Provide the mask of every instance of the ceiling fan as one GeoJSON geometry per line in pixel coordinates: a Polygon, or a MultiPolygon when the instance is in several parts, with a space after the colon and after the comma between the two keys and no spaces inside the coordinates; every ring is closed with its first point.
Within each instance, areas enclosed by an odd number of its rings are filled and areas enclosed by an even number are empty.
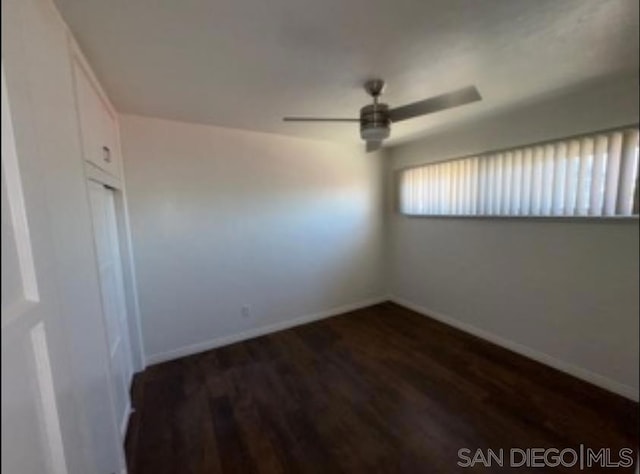
{"type": "Polygon", "coordinates": [[[387,105],[378,101],[386,84],[382,79],[373,79],[365,82],[364,89],[373,99],[373,103],[362,107],[360,111],[360,118],[331,118],[309,117],[284,117],[283,121],[300,122],[359,122],[361,139],[365,140],[367,152],[374,151],[380,148],[383,140],[389,137],[391,123],[397,122],[482,100],[475,86],[470,86],[457,90],[391,109],[387,105]]]}

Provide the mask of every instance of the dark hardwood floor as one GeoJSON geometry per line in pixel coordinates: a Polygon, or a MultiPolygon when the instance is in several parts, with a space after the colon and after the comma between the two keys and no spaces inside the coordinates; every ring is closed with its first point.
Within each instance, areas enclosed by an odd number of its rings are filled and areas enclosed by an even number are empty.
{"type": "MultiPolygon", "coordinates": [[[[459,448],[504,450],[507,465],[510,448],[577,448],[581,444],[591,448],[612,447],[612,460],[616,460],[620,447],[638,448],[639,405],[389,302],[376,306],[151,367],[135,378],[133,393],[135,412],[130,422],[126,445],[130,474],[199,473],[405,473],[506,472],[510,468],[458,467],[459,448]]],[[[579,471],[577,466],[561,472],[599,472],[596,468],[579,471]]],[[[601,472],[634,472],[630,469],[605,469],[601,472]]],[[[546,472],[522,467],[514,472],[546,472]]]]}

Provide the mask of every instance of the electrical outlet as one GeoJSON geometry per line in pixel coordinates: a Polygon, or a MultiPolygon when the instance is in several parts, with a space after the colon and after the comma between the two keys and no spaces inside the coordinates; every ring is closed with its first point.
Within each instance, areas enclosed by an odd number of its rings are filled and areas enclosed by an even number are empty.
{"type": "Polygon", "coordinates": [[[251,310],[249,305],[243,305],[241,308],[241,313],[244,319],[250,317],[251,313],[251,310]]]}

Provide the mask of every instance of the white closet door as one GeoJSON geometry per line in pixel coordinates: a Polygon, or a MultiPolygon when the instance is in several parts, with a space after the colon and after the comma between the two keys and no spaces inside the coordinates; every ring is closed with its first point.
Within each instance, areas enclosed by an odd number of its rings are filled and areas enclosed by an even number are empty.
{"type": "Polygon", "coordinates": [[[34,153],[18,154],[8,96],[3,62],[1,74],[1,216],[1,268],[2,272],[1,299],[1,417],[2,439],[1,472],[12,473],[68,474],[67,455],[81,435],[80,427],[68,411],[61,408],[74,393],[69,391],[71,375],[64,318],[61,312],[57,284],[58,274],[49,213],[42,176],[49,171],[46,158],[34,153]]]}
{"type": "Polygon", "coordinates": [[[133,373],[131,349],[128,328],[118,235],[114,196],[113,190],[93,181],[89,181],[89,190],[94,226],[94,232],[102,296],[105,325],[108,340],[111,369],[115,394],[114,407],[123,432],[130,412],[129,389],[133,373]]]}

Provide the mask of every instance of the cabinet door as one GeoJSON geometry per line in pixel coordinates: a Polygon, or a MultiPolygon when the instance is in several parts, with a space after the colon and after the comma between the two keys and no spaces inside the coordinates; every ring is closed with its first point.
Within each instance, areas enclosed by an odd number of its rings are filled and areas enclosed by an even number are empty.
{"type": "Polygon", "coordinates": [[[98,261],[99,274],[103,304],[103,313],[110,356],[110,365],[115,398],[113,402],[115,411],[122,430],[124,433],[130,410],[129,391],[133,374],[132,365],[132,359],[123,281],[116,215],[113,191],[93,181],[89,181],[89,194],[93,220],[94,236],[98,261]]]}
{"type": "Polygon", "coordinates": [[[106,105],[102,104],[101,110],[101,148],[103,164],[102,167],[114,176],[119,177],[121,156],[120,152],[118,134],[118,125],[117,118],[106,105]]]}
{"type": "Polygon", "coordinates": [[[114,176],[119,177],[120,166],[119,162],[120,156],[117,138],[117,121],[90,78],[81,65],[75,61],[74,65],[76,84],[76,92],[81,131],[81,136],[84,156],[86,160],[114,176]]]}

